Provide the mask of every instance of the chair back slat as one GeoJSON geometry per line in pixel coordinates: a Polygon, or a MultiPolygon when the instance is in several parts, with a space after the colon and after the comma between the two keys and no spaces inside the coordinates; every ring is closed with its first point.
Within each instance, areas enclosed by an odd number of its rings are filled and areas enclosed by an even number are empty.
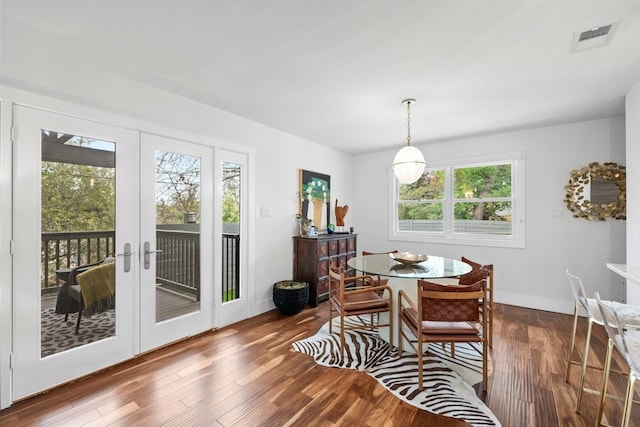
{"type": "Polygon", "coordinates": [[[460,277],[459,284],[464,285],[469,285],[475,283],[480,280],[485,279],[488,281],[487,286],[493,286],[493,264],[482,265],[482,264],[472,261],[465,257],[461,257],[462,262],[466,263],[472,266],[472,271],[461,276],[460,277]]]}
{"type": "Polygon", "coordinates": [[[482,308],[486,305],[486,279],[482,279],[473,284],[464,286],[450,286],[438,284],[422,280],[418,280],[419,298],[418,297],[419,311],[423,321],[436,321],[457,322],[461,321],[472,322],[479,322],[482,308]],[[481,300],[482,305],[478,304],[481,300]]]}

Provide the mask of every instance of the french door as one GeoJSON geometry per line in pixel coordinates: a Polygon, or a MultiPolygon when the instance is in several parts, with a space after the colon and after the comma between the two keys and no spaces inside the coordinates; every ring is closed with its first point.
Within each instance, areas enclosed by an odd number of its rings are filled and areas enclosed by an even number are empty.
{"type": "Polygon", "coordinates": [[[136,293],[138,221],[132,221],[138,211],[136,170],[138,135],[131,131],[26,107],[14,106],[14,147],[13,314],[14,318],[13,385],[13,399],[18,399],[129,358],[137,352],[134,322],[136,293]],[[110,304],[100,307],[103,331],[94,335],[95,326],[86,314],[78,334],[74,333],[79,309],[77,300],[69,315],[68,272],[78,266],[102,261],[111,257],[115,258],[115,283],[106,283],[103,290],[113,287],[110,304]]]}
{"type": "Polygon", "coordinates": [[[14,106],[14,140],[13,321],[13,400],[19,399],[127,359],[139,353],[208,329],[212,327],[212,210],[212,149],[181,141],[177,141],[23,106],[14,106]],[[97,274],[98,268],[114,271],[113,275],[97,274]],[[89,264],[88,272],[80,279],[73,279],[89,264]]]}
{"type": "Polygon", "coordinates": [[[142,133],[141,138],[141,189],[140,193],[141,209],[140,217],[141,241],[141,350],[145,351],[202,331],[212,326],[212,261],[215,254],[212,243],[213,181],[212,148],[159,136],[142,133]]]}

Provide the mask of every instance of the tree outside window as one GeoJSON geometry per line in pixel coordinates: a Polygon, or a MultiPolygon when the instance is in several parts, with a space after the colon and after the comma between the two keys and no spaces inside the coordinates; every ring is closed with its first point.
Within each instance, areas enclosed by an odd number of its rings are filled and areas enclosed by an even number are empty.
{"type": "Polygon", "coordinates": [[[460,234],[499,235],[513,235],[512,218],[513,201],[514,197],[512,181],[513,177],[512,162],[501,162],[492,164],[453,166],[427,170],[419,180],[412,184],[399,184],[397,195],[397,232],[416,233],[435,233],[449,235],[460,234]],[[445,188],[450,188],[448,194],[445,188]]]}

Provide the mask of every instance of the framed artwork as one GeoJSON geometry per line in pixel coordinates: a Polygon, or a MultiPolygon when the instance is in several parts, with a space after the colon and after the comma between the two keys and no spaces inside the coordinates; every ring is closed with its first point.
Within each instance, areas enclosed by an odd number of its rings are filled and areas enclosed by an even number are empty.
{"type": "Polygon", "coordinates": [[[326,231],[328,225],[330,221],[330,176],[315,172],[299,169],[299,212],[302,216],[313,220],[314,225],[321,231],[326,231]]]}

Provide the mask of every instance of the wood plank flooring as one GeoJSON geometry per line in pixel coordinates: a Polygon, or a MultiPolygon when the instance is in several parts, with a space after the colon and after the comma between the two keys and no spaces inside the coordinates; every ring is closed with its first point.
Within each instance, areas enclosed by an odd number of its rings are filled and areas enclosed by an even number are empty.
{"type": "MultiPolygon", "coordinates": [[[[328,318],[326,302],[316,309],[308,308],[296,316],[284,317],[273,311],[222,329],[194,337],[20,402],[0,412],[0,426],[54,425],[87,426],[324,426],[338,425],[361,426],[464,426],[464,422],[427,413],[398,400],[365,373],[318,366],[307,356],[289,350],[292,342],[315,333],[328,318]]],[[[564,381],[565,362],[572,325],[571,316],[497,304],[495,312],[494,346],[491,352],[493,371],[490,377],[488,394],[483,398],[504,426],[593,426],[597,413],[597,395],[584,395],[581,414],[576,414],[574,408],[579,369],[572,367],[570,384],[564,381]]],[[[601,364],[605,354],[606,335],[601,328],[595,327],[590,363],[601,364]]],[[[614,401],[606,403],[607,422],[619,425],[622,405],[614,401]]],[[[581,319],[576,353],[582,353],[586,328],[586,319],[581,319]]],[[[600,386],[599,372],[589,372],[586,384],[594,389],[600,386]]],[[[611,392],[621,395],[627,381],[617,377],[611,392]]],[[[640,427],[640,404],[635,404],[632,416],[632,426],[640,427]]]]}

